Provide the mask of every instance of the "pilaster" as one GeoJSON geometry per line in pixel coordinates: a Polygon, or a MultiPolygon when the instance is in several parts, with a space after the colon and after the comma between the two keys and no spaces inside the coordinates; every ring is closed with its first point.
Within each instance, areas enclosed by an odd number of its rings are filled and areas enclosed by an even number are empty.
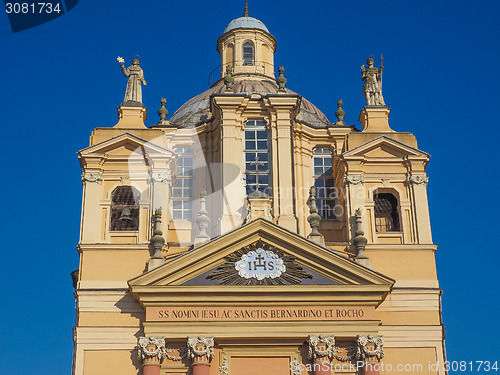
{"type": "Polygon", "coordinates": [[[293,161],[292,157],[293,153],[292,120],[293,113],[299,104],[297,96],[283,95],[278,96],[270,96],[267,98],[270,109],[275,118],[276,138],[274,146],[276,147],[276,157],[275,162],[277,165],[275,170],[277,171],[273,185],[279,187],[278,191],[272,191],[277,202],[278,212],[274,213],[277,220],[277,224],[291,231],[297,231],[297,222],[295,202],[295,193],[293,161]]]}

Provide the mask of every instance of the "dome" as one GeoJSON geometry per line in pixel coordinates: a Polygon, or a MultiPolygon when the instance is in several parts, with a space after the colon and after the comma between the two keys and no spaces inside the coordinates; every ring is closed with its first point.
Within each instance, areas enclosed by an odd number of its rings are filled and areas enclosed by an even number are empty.
{"type": "Polygon", "coordinates": [[[265,25],[259,20],[255,18],[248,16],[244,16],[233,20],[229,23],[224,32],[225,33],[234,29],[241,28],[254,28],[262,30],[268,33],[269,33],[269,31],[265,25]]]}
{"type": "MultiPolygon", "coordinates": [[[[170,120],[176,125],[182,127],[190,127],[209,120],[212,116],[210,109],[210,96],[214,94],[223,94],[225,89],[224,82],[221,80],[208,90],[194,97],[181,106],[172,116],[170,120]]],[[[234,94],[240,94],[249,95],[253,93],[257,93],[263,95],[274,94],[278,94],[278,86],[274,81],[268,80],[242,79],[237,79],[232,87],[234,94]]],[[[297,118],[298,121],[308,124],[314,127],[326,127],[330,125],[328,118],[314,105],[306,99],[302,97],[297,118]]],[[[291,90],[287,89],[288,94],[295,95],[299,95],[291,90]]]]}

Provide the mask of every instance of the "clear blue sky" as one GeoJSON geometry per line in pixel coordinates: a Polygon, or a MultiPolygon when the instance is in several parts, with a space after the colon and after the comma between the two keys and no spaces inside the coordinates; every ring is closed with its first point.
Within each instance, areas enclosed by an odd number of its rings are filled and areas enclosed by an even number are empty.
{"type": "MultiPolygon", "coordinates": [[[[3,200],[2,251],[0,282],[2,296],[0,346],[3,355],[1,374],[70,374],[72,357],[72,328],[75,318],[70,272],[79,267],[77,251],[82,188],[76,151],[87,146],[91,131],[97,126],[112,126],[117,122],[116,109],[123,99],[126,82],[115,59],[119,55],[129,59],[139,53],[148,85],[143,91],[150,123],[157,122],[160,97],[166,97],[170,116],[185,101],[208,88],[208,74],[220,64],[215,42],[231,19],[242,16],[244,0],[180,1],[110,1],[82,0],[71,12],[47,24],[13,35],[5,14],[0,15],[0,35],[3,69],[0,104],[3,167],[0,174],[3,200]]],[[[288,87],[309,99],[333,121],[337,98],[343,98],[347,122],[354,125],[364,104],[360,68],[369,54],[385,56],[384,97],[392,111],[390,123],[393,130],[414,132],[422,150],[431,154],[428,191],[434,241],[438,244],[437,261],[439,280],[444,291],[443,306],[447,352],[449,360],[498,360],[498,262],[498,155],[500,94],[495,72],[500,62],[500,0],[458,1],[424,0],[420,1],[250,0],[250,14],[264,22],[278,41],[275,64],[285,65],[288,87]]]]}

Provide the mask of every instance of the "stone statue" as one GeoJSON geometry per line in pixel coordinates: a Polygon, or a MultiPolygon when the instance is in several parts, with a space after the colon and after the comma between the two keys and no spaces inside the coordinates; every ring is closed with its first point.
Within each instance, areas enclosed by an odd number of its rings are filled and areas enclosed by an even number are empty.
{"type": "Polygon", "coordinates": [[[136,57],[132,62],[132,65],[127,68],[123,65],[124,59],[118,56],[118,61],[122,69],[123,74],[128,77],[128,81],[125,95],[124,102],[137,102],[142,103],[142,90],[141,83],[146,86],[147,82],[145,81],[142,68],[139,65],[139,61],[136,57]]]}
{"type": "Polygon", "coordinates": [[[382,78],[383,66],[379,68],[374,67],[374,61],[372,58],[368,58],[367,63],[369,67],[361,66],[362,73],[362,77],[361,77],[364,82],[363,89],[363,93],[366,100],[368,106],[374,105],[381,106],[386,106],[382,95],[381,78],[382,78]]]}

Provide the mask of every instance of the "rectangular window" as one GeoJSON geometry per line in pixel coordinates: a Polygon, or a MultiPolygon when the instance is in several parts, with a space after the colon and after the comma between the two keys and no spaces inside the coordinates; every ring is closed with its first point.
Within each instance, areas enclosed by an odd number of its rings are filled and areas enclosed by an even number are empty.
{"type": "Polygon", "coordinates": [[[178,156],[177,163],[177,173],[175,176],[175,182],[173,186],[171,202],[172,214],[172,218],[175,220],[192,220],[193,177],[194,160],[191,149],[183,147],[174,150],[178,156]]]}
{"type": "Polygon", "coordinates": [[[269,149],[269,138],[265,120],[248,120],[245,125],[244,138],[245,175],[245,180],[246,194],[249,195],[257,190],[271,196],[270,166],[269,149]]]}
{"type": "Polygon", "coordinates": [[[323,219],[335,219],[336,217],[335,213],[336,199],[337,195],[332,174],[333,152],[328,148],[315,148],[313,156],[313,175],[314,185],[316,189],[316,194],[318,213],[323,219]]]}

